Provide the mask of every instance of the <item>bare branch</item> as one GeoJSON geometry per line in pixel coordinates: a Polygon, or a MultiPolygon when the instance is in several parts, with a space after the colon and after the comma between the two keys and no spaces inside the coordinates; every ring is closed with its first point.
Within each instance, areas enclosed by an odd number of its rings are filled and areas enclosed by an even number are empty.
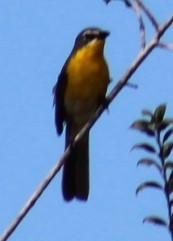
{"type": "Polygon", "coordinates": [[[55,165],[47,176],[33,194],[24,206],[16,218],[3,234],[0,239],[0,241],[6,241],[14,231],[23,219],[34,205],[48,185],[59,171],[64,164],[67,158],[75,146],[89,129],[91,128],[99,117],[107,107],[120,92],[127,84],[128,81],[140,65],[145,59],[152,51],[154,48],[160,45],[159,42],[160,39],[173,22],[173,16],[171,16],[165,24],[158,28],[158,32],[148,45],[143,49],[141,50],[139,54],[135,60],[129,68],[124,75],[119,81],[107,97],[106,99],[106,103],[99,107],[93,116],[86,124],[77,135],[74,141],[73,146],[69,146],[64,153],[59,162],[55,165]]]}
{"type": "Polygon", "coordinates": [[[158,28],[157,34],[158,42],[168,28],[172,25],[170,24],[173,24],[173,16],[171,16],[163,25],[158,28]]]}
{"type": "Polygon", "coordinates": [[[161,42],[158,43],[158,47],[159,47],[169,50],[173,51],[173,44],[169,44],[161,42]]]}
{"type": "Polygon", "coordinates": [[[137,17],[139,21],[141,36],[141,48],[145,48],[146,42],[145,31],[145,27],[141,12],[140,6],[137,0],[136,0],[134,5],[133,6],[135,7],[133,7],[136,13],[137,17]]]}
{"type": "Polygon", "coordinates": [[[136,89],[138,88],[138,85],[133,83],[128,82],[126,85],[127,86],[131,88],[136,89]]]}
{"type": "Polygon", "coordinates": [[[140,5],[139,6],[138,1],[134,0],[136,1],[132,4],[130,0],[124,0],[124,4],[125,2],[126,6],[131,7],[131,8],[134,12],[136,15],[139,22],[139,27],[141,34],[141,48],[144,48],[146,44],[145,35],[145,27],[141,12],[140,5]]]}
{"type": "Polygon", "coordinates": [[[151,12],[144,4],[141,0],[136,0],[136,1],[141,8],[149,19],[156,30],[157,31],[158,31],[159,25],[157,21],[151,12]]]}
{"type": "Polygon", "coordinates": [[[0,241],[6,241],[14,231],[26,215],[34,205],[41,195],[46,188],[55,176],[60,170],[61,168],[64,164],[71,151],[71,147],[68,147],[65,151],[62,157],[52,169],[47,176],[48,177],[45,177],[43,181],[32,195],[26,203],[23,208],[20,212],[16,218],[11,224],[5,231],[0,239],[0,241]]]}

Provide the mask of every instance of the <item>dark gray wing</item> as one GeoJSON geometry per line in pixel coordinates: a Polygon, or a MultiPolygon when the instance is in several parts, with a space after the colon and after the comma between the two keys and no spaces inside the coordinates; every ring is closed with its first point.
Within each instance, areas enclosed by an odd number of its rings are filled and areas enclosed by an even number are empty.
{"type": "Polygon", "coordinates": [[[53,103],[55,107],[55,122],[56,128],[58,135],[62,135],[61,134],[63,130],[63,123],[65,119],[65,115],[64,100],[64,95],[67,82],[66,65],[66,63],[61,71],[60,75],[58,76],[58,80],[56,84],[53,89],[54,100],[53,103]]]}

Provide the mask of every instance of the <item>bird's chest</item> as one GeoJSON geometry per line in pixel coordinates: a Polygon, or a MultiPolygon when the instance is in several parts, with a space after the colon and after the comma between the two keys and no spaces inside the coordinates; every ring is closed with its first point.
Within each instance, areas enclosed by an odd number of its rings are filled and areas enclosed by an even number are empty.
{"type": "Polygon", "coordinates": [[[88,101],[92,99],[96,99],[100,96],[104,96],[106,91],[109,79],[109,75],[107,65],[103,57],[101,56],[91,56],[87,53],[83,54],[82,53],[73,57],[70,61],[67,70],[68,79],[67,84],[65,96],[65,99],[71,100],[82,101],[88,101]]]}
{"type": "Polygon", "coordinates": [[[65,97],[65,108],[68,114],[78,116],[82,115],[86,120],[94,111],[97,108],[99,100],[105,96],[106,91],[109,80],[109,76],[107,64],[102,56],[91,56],[86,53],[83,55],[82,53],[73,57],[70,61],[68,65],[67,72],[68,79],[64,99],[65,97]]]}

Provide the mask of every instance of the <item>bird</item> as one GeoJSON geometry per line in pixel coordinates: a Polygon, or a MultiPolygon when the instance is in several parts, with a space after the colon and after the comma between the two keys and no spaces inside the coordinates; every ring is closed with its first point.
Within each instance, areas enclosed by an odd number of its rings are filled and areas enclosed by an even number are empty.
{"type": "MultiPolygon", "coordinates": [[[[65,124],[66,128],[65,143],[65,149],[73,142],[76,136],[82,128],[92,116],[98,107],[104,103],[108,85],[110,81],[108,64],[107,63],[104,56],[104,47],[106,38],[109,36],[110,32],[101,29],[97,27],[88,27],[81,31],[77,36],[75,40],[74,46],[70,54],[62,68],[57,81],[53,89],[55,113],[55,122],[57,134],[61,136],[65,124]]],[[[75,198],[81,201],[87,201],[89,193],[89,132],[83,136],[79,142],[77,142],[67,159],[63,167],[62,182],[62,193],[65,201],[70,201],[75,198]]]]}

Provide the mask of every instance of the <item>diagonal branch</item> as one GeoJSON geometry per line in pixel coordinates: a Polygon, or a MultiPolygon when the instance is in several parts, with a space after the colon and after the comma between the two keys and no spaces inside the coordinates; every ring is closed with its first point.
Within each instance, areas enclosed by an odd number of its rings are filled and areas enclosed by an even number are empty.
{"type": "Polygon", "coordinates": [[[157,32],[156,37],[157,37],[159,42],[160,39],[168,28],[172,25],[170,24],[173,24],[173,14],[163,25],[159,27],[157,32]]]}
{"type": "Polygon", "coordinates": [[[9,226],[0,239],[0,241],[4,241],[7,240],[17,227],[26,215],[34,205],[39,198],[42,194],[49,184],[53,179],[58,172],[59,172],[61,168],[64,164],[65,160],[66,160],[70,153],[70,147],[68,147],[65,151],[63,155],[57,163],[52,169],[44,179],[43,181],[32,195],[26,203],[23,208],[18,215],[11,225],[9,226]]]}
{"type": "Polygon", "coordinates": [[[23,219],[31,209],[39,198],[50,183],[55,176],[59,171],[64,164],[68,156],[71,152],[74,147],[87,131],[89,131],[96,121],[104,111],[107,107],[120,92],[127,84],[127,83],[130,78],[145,59],[152,51],[155,47],[159,46],[159,41],[160,39],[168,28],[170,27],[173,22],[173,16],[171,16],[160,28],[159,26],[157,33],[150,42],[145,48],[141,50],[137,57],[129,68],[124,75],[119,81],[107,97],[106,100],[106,104],[103,105],[98,108],[93,116],[86,124],[81,130],[76,137],[74,141],[73,146],[69,146],[64,153],[64,154],[60,159],[58,163],[54,166],[47,176],[36,190],[32,195],[23,208],[17,216],[16,218],[9,226],[5,231],[2,236],[1,235],[0,241],[6,241],[18,226],[23,219]]]}

